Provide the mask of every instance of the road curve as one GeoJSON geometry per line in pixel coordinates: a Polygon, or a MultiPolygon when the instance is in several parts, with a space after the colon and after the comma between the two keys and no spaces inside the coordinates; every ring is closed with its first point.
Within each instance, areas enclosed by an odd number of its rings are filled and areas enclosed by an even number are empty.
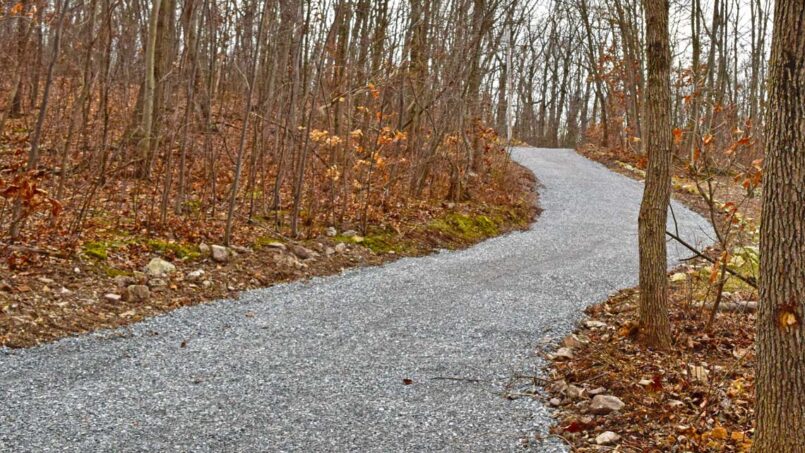
{"type": "MultiPolygon", "coordinates": [[[[542,182],[540,201],[544,211],[531,230],[491,239],[467,250],[401,260],[384,266],[352,270],[340,275],[248,292],[236,300],[185,308],[126,328],[72,338],[28,350],[0,350],[0,451],[471,451],[508,451],[522,448],[523,439],[547,429],[551,422],[549,411],[533,398],[506,399],[501,396],[508,389],[519,393],[529,382],[514,376],[538,374],[543,364],[537,349],[567,333],[582,316],[582,308],[599,301],[617,289],[637,284],[636,222],[642,186],[570,151],[523,148],[514,150],[514,158],[532,170],[542,182]]],[[[709,242],[709,223],[677,204],[673,207],[683,235],[692,243],[709,242]]],[[[671,261],[685,255],[683,251],[671,246],[671,261]]],[[[543,444],[534,448],[544,451],[554,448],[543,444]]]]}

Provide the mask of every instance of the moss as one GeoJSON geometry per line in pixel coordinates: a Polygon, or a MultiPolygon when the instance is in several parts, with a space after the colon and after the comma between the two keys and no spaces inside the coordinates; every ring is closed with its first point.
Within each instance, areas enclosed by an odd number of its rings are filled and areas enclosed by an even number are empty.
{"type": "Polygon", "coordinates": [[[444,235],[462,242],[473,241],[494,236],[500,233],[500,224],[503,222],[501,218],[494,219],[484,215],[471,216],[458,213],[451,213],[439,218],[435,219],[428,224],[428,230],[440,233],[444,235]]]}
{"type": "Polygon", "coordinates": [[[109,244],[105,242],[96,241],[86,243],[82,246],[82,250],[84,254],[90,257],[100,260],[104,260],[108,259],[108,254],[109,244]]]}
{"type": "Polygon", "coordinates": [[[257,238],[254,242],[254,246],[257,248],[262,248],[267,246],[273,243],[284,243],[285,241],[281,238],[275,236],[269,235],[265,235],[257,238]]]}
{"type": "Polygon", "coordinates": [[[114,278],[118,276],[125,276],[130,277],[134,275],[134,273],[130,271],[119,269],[109,266],[102,266],[101,268],[104,273],[110,278],[114,278]]]}
{"type": "Polygon", "coordinates": [[[199,258],[201,256],[200,251],[197,246],[193,245],[185,244],[174,242],[170,242],[158,239],[146,239],[145,243],[152,251],[162,253],[162,254],[171,253],[178,258],[192,260],[199,258]]]}

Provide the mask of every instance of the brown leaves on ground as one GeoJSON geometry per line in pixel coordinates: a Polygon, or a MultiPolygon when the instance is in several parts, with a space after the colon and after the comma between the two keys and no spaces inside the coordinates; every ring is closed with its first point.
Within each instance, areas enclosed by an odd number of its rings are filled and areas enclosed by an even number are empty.
{"type": "Polygon", "coordinates": [[[618,434],[617,451],[652,452],[695,451],[699,452],[748,451],[751,446],[754,395],[754,313],[721,312],[711,332],[704,331],[709,312],[690,303],[688,282],[671,282],[671,316],[675,342],[670,351],[661,353],[648,350],[635,342],[633,333],[637,314],[638,292],[634,289],[622,290],[605,302],[586,310],[590,318],[576,334],[584,342],[575,342],[573,359],[552,362],[553,384],[548,386],[549,397],[557,408],[558,423],[551,432],[567,441],[577,451],[602,451],[595,438],[608,430],[618,434]],[[603,392],[615,396],[626,403],[621,410],[604,415],[593,415],[590,407],[591,395],[603,392]]]}

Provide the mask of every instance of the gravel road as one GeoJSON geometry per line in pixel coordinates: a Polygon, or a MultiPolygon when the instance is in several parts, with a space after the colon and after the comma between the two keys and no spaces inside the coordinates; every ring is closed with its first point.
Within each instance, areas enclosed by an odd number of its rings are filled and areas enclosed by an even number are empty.
{"type": "MultiPolygon", "coordinates": [[[[530,392],[529,380],[516,376],[539,374],[544,363],[539,355],[549,342],[561,339],[582,317],[582,308],[601,300],[617,289],[637,284],[636,221],[642,186],[568,150],[515,149],[514,158],[534,171],[544,186],[540,189],[543,214],[530,231],[495,238],[466,250],[398,261],[384,266],[349,271],[339,275],[248,292],[236,299],[187,308],[125,328],[82,336],[27,350],[0,350],[0,451],[96,452],[100,451],[513,451],[527,443],[537,451],[561,451],[553,439],[541,444],[532,440],[551,424],[550,411],[532,398],[505,399],[503,394],[530,392]]],[[[709,242],[710,224],[677,204],[673,207],[683,235],[692,243],[709,242]]],[[[672,260],[687,254],[671,246],[672,260]]]]}

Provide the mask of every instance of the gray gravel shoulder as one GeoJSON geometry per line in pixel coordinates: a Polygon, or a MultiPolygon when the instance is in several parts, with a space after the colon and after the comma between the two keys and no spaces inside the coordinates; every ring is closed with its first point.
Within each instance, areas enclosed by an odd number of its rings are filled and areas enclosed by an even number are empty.
{"type": "MultiPolygon", "coordinates": [[[[551,422],[550,411],[532,398],[504,399],[506,391],[521,392],[530,381],[515,376],[540,374],[542,367],[541,348],[571,331],[586,306],[598,302],[617,289],[637,284],[636,221],[642,186],[570,151],[523,148],[514,151],[515,158],[534,172],[542,183],[540,202],[545,212],[531,230],[492,239],[466,250],[397,261],[387,265],[244,293],[239,299],[186,308],[125,328],[72,338],[28,350],[2,350],[0,360],[0,451],[508,451],[522,448],[523,440],[546,431],[551,422]]],[[[683,236],[693,243],[710,243],[711,227],[703,218],[676,204],[673,208],[683,236]]],[[[540,451],[562,450],[556,441],[539,444],[529,444],[540,451]]],[[[669,262],[685,256],[684,251],[671,245],[669,262]]]]}

